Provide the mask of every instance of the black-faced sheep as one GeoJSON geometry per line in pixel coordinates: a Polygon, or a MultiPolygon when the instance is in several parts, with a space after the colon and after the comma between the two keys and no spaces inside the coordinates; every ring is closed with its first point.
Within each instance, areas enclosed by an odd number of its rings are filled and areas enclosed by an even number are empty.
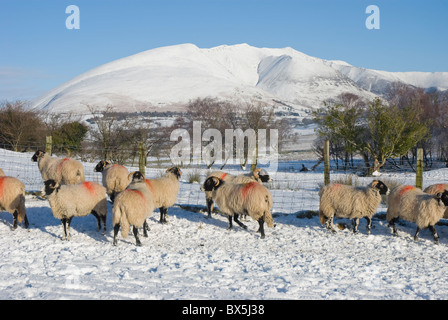
{"type": "Polygon", "coordinates": [[[145,237],[147,237],[147,232],[148,228],[146,218],[151,216],[154,208],[153,196],[146,185],[144,176],[138,171],[133,173],[132,174],[132,181],[128,187],[128,188],[118,194],[114,202],[112,211],[114,231],[113,245],[117,245],[117,235],[121,226],[121,233],[124,239],[128,236],[130,226],[133,225],[133,231],[137,246],[141,246],[141,242],[138,235],[138,228],[143,227],[145,237]]]}
{"type": "Polygon", "coordinates": [[[218,206],[221,212],[228,216],[230,230],[232,227],[232,219],[243,228],[247,230],[247,226],[240,222],[238,218],[239,214],[246,214],[259,223],[259,228],[257,232],[260,232],[262,239],[265,238],[264,227],[264,222],[266,222],[267,226],[272,228],[274,225],[271,212],[273,204],[272,195],[266,187],[259,183],[254,181],[247,183],[230,183],[215,177],[208,177],[203,185],[204,191],[211,191],[211,195],[213,200],[218,206]]]}
{"type": "Polygon", "coordinates": [[[446,208],[448,205],[448,191],[444,191],[435,195],[428,194],[416,187],[408,185],[402,185],[393,189],[388,199],[388,206],[386,218],[389,223],[389,225],[393,227],[393,234],[398,235],[395,224],[399,218],[412,222],[415,222],[417,226],[416,232],[414,236],[414,240],[418,240],[419,233],[421,229],[427,228],[432,232],[435,243],[438,243],[439,237],[434,226],[444,215],[446,208]]]}
{"type": "Polygon", "coordinates": [[[45,191],[54,217],[61,220],[63,228],[63,235],[62,240],[71,240],[70,229],[70,224],[73,217],[82,217],[91,214],[97,218],[98,230],[101,230],[101,221],[103,224],[103,230],[102,234],[104,235],[106,231],[107,203],[106,197],[106,191],[104,187],[97,183],[88,181],[79,184],[61,185],[53,180],[46,180],[44,183],[45,187],[45,191]]]}
{"type": "Polygon", "coordinates": [[[65,158],[61,159],[56,157],[52,157],[44,151],[39,150],[32,156],[31,160],[38,163],[38,167],[41,173],[42,177],[44,181],[49,180],[53,180],[58,183],[67,185],[70,184],[78,184],[85,181],[84,167],[81,162],[73,159],[65,158]]]}
{"type": "MultiPolygon", "coordinates": [[[[431,185],[424,189],[424,192],[433,195],[435,195],[439,193],[443,193],[444,191],[448,191],[448,184],[444,183],[441,183],[437,184],[431,185]]],[[[443,218],[446,219],[448,219],[448,207],[445,211],[443,218]]]]}
{"type": "Polygon", "coordinates": [[[107,193],[110,198],[111,202],[113,203],[116,195],[120,192],[126,189],[131,181],[129,177],[129,173],[128,169],[121,165],[113,164],[107,160],[102,160],[95,166],[94,172],[102,172],[102,183],[105,188],[107,193]]]}
{"type": "MultiPolygon", "coordinates": [[[[265,169],[256,168],[253,172],[248,174],[232,175],[222,171],[213,171],[208,174],[206,178],[207,179],[211,177],[216,177],[226,182],[235,183],[249,183],[255,181],[260,183],[264,183],[272,181],[272,179],[265,169]]],[[[213,208],[214,203],[211,196],[211,192],[203,190],[203,185],[200,189],[205,192],[206,203],[208,216],[210,219],[213,208]]]]}
{"type": "Polygon", "coordinates": [[[333,218],[336,217],[353,219],[354,225],[354,233],[358,232],[359,219],[364,217],[367,221],[367,233],[370,233],[371,227],[371,219],[381,202],[381,195],[388,194],[389,190],[385,184],[378,180],[374,180],[369,186],[363,187],[355,187],[339,184],[330,184],[322,187],[319,193],[320,198],[319,213],[319,218],[322,225],[326,224],[326,228],[334,232],[336,231],[333,224],[333,218]]]}
{"type": "Polygon", "coordinates": [[[2,176],[0,178],[0,211],[7,211],[13,215],[13,225],[12,230],[16,230],[18,222],[20,223],[24,222],[25,228],[28,228],[29,224],[26,213],[25,202],[25,185],[18,179],[14,177],[2,176]]]}
{"type": "Polygon", "coordinates": [[[146,184],[153,196],[154,206],[155,208],[159,208],[160,212],[160,223],[167,223],[166,216],[167,216],[168,208],[173,206],[176,203],[179,190],[179,180],[182,173],[180,169],[176,167],[172,167],[168,169],[167,168],[165,176],[159,178],[153,179],[145,179],[146,184]]]}

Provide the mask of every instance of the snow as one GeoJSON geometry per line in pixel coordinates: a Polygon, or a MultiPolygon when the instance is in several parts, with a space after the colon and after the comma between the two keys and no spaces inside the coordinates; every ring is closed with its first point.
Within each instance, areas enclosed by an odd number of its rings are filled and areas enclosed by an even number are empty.
{"type": "MultiPolygon", "coordinates": [[[[413,241],[415,225],[405,222],[399,224],[399,237],[393,236],[384,218],[386,207],[382,204],[374,218],[372,234],[366,235],[364,219],[360,223],[359,234],[354,235],[348,228],[332,234],[321,226],[317,217],[305,218],[306,211],[318,209],[318,184],[323,182],[323,175],[319,168],[317,172],[298,173],[298,168],[303,163],[310,167],[312,162],[295,162],[281,163],[278,172],[272,174],[277,182],[270,186],[274,197],[274,214],[275,228],[265,228],[266,238],[260,239],[255,221],[247,221],[247,231],[235,225],[233,230],[227,230],[227,218],[216,213],[208,220],[203,210],[204,197],[199,188],[199,184],[186,182],[192,169],[183,169],[178,204],[168,210],[168,225],[159,224],[157,211],[147,220],[151,230],[145,239],[140,231],[143,247],[136,247],[132,234],[126,239],[119,237],[118,246],[112,246],[113,233],[110,203],[106,236],[96,230],[96,219],[92,216],[72,219],[72,241],[61,241],[62,228],[59,220],[53,217],[48,202],[37,196],[27,194],[26,205],[30,226],[27,230],[21,226],[11,232],[12,218],[10,213],[0,212],[0,299],[103,299],[230,300],[340,299],[423,300],[448,298],[447,262],[448,228],[445,224],[436,227],[440,236],[440,245],[434,245],[430,231],[422,230],[420,242],[413,241]]],[[[41,184],[35,163],[30,163],[31,153],[13,153],[0,149],[0,165],[7,174],[23,177],[23,172],[34,177],[25,181],[28,190],[36,190],[41,184]],[[21,166],[28,170],[15,170],[21,166]]],[[[448,169],[425,171],[424,186],[447,180],[448,169]]],[[[412,173],[392,173],[384,172],[380,179],[389,179],[412,184],[415,178],[412,173]]],[[[89,179],[100,179],[100,174],[93,172],[94,164],[85,163],[89,179]]],[[[148,168],[149,174],[157,176],[162,169],[148,168]]],[[[360,183],[367,183],[371,178],[358,177],[360,183]]],[[[351,224],[348,220],[336,219],[336,223],[351,224]]],[[[340,174],[332,173],[332,178],[337,178],[340,174]]]]}

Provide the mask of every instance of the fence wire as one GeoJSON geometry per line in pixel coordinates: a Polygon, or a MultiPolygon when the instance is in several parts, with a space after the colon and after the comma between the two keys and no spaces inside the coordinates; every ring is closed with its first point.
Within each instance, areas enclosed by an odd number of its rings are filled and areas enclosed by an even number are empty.
{"type": "MultiPolygon", "coordinates": [[[[317,211],[319,200],[318,191],[324,184],[323,162],[308,172],[301,172],[302,166],[310,168],[320,162],[316,159],[306,160],[280,161],[277,172],[269,172],[273,181],[265,184],[272,193],[274,204],[273,213],[288,214],[306,211],[317,211]]],[[[24,183],[28,192],[41,192],[43,185],[43,180],[36,162],[32,162],[31,158],[34,152],[15,152],[0,148],[0,167],[6,175],[16,177],[24,183]]],[[[198,168],[186,167],[181,169],[183,173],[180,182],[180,188],[178,196],[178,206],[206,208],[205,195],[199,188],[205,180],[207,174],[210,170],[204,167],[198,168]]],[[[345,171],[332,164],[331,169],[330,181],[360,186],[366,185],[374,179],[374,177],[362,177],[363,170],[362,165],[345,171]]],[[[392,186],[400,184],[415,184],[415,172],[409,169],[400,171],[395,168],[395,170],[385,170],[385,174],[380,179],[385,180],[386,185],[392,186]]],[[[162,176],[168,167],[172,166],[169,161],[161,162],[157,159],[147,159],[146,178],[156,178],[162,176]],[[151,167],[151,163],[156,164],[151,167]]],[[[100,159],[96,160],[82,161],[85,171],[86,180],[102,184],[102,174],[93,170],[100,159]]],[[[244,171],[237,166],[229,166],[222,170],[230,174],[239,174],[248,173],[248,169],[244,171]]],[[[130,172],[138,170],[138,166],[126,166],[130,172]]],[[[445,162],[433,166],[433,168],[446,168],[445,162]]],[[[61,159],[65,156],[61,154],[61,159]]]]}

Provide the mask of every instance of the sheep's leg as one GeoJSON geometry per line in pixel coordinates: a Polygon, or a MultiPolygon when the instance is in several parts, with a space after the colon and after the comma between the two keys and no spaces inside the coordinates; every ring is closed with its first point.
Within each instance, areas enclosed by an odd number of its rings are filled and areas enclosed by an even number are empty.
{"type": "Polygon", "coordinates": [[[167,222],[166,218],[167,214],[167,208],[163,207],[161,207],[159,208],[160,212],[160,220],[159,222],[163,224],[166,224],[167,222]]]}
{"type": "Polygon", "coordinates": [[[133,232],[136,242],[136,246],[140,246],[142,245],[140,239],[139,240],[138,230],[139,229],[134,226],[133,227],[133,232]]]}
{"type": "Polygon", "coordinates": [[[416,232],[414,236],[414,240],[417,241],[419,240],[419,234],[421,229],[417,226],[416,232]]]}
{"type": "Polygon", "coordinates": [[[229,223],[228,230],[231,230],[232,228],[232,216],[229,215],[228,218],[229,223]]]}
{"type": "Polygon", "coordinates": [[[439,237],[435,228],[435,226],[428,226],[428,229],[432,232],[434,239],[435,244],[439,244],[439,237]]]}
{"type": "Polygon", "coordinates": [[[367,224],[366,231],[367,229],[367,234],[370,234],[371,233],[372,219],[369,217],[365,217],[365,219],[367,220],[367,224]]]}
{"type": "Polygon", "coordinates": [[[213,199],[209,198],[207,200],[206,198],[207,210],[208,214],[208,218],[211,218],[212,217],[212,213],[214,204],[213,199]]]}
{"type": "Polygon", "coordinates": [[[101,230],[101,223],[100,216],[98,215],[96,211],[92,211],[91,213],[97,220],[97,225],[98,231],[101,230]]]}
{"type": "Polygon", "coordinates": [[[114,224],[114,230],[113,245],[116,246],[117,244],[117,236],[120,226],[120,225],[118,222],[115,226],[114,224]]]}
{"type": "Polygon", "coordinates": [[[247,229],[247,226],[245,225],[240,221],[239,222],[238,215],[239,214],[234,214],[233,219],[238,225],[245,229],[247,229]]]}
{"type": "Polygon", "coordinates": [[[62,218],[61,221],[63,228],[63,233],[62,240],[69,240],[71,239],[70,230],[70,223],[71,219],[66,218],[62,218]]]}
{"type": "Polygon", "coordinates": [[[334,233],[336,233],[336,231],[333,224],[333,218],[335,217],[331,216],[333,217],[328,218],[326,222],[326,229],[332,231],[334,233]]]}
{"type": "Polygon", "coordinates": [[[398,235],[397,229],[395,223],[397,222],[398,218],[399,217],[391,219],[389,223],[389,227],[392,227],[393,229],[393,233],[395,236],[399,236],[398,235]]]}
{"type": "Polygon", "coordinates": [[[356,235],[358,232],[359,220],[358,218],[354,218],[352,221],[353,225],[353,231],[356,235]]]}
{"type": "Polygon", "coordinates": [[[264,220],[265,219],[261,218],[258,220],[259,226],[259,228],[257,232],[260,232],[261,236],[261,239],[264,239],[265,238],[264,227],[264,220]]]}
{"type": "Polygon", "coordinates": [[[67,232],[67,240],[71,240],[70,225],[73,217],[69,217],[71,218],[67,218],[66,222],[67,226],[66,228],[67,232]]]}
{"type": "Polygon", "coordinates": [[[26,213],[24,219],[24,224],[25,228],[28,228],[29,227],[29,223],[26,213]]]}
{"type": "Polygon", "coordinates": [[[18,219],[18,212],[16,209],[13,214],[13,223],[12,230],[15,230],[17,227],[18,221],[17,223],[18,219]]]}
{"type": "Polygon", "coordinates": [[[143,233],[144,237],[148,237],[148,231],[150,230],[146,220],[146,218],[143,225],[143,233]]]}

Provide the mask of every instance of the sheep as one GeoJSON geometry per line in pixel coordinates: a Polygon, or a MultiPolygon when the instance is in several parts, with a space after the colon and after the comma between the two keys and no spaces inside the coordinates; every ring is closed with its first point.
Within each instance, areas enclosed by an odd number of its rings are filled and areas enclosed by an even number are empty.
{"type": "Polygon", "coordinates": [[[243,228],[247,230],[247,226],[240,222],[238,218],[239,214],[247,214],[259,223],[259,229],[256,231],[261,233],[261,239],[265,239],[264,226],[264,221],[271,229],[274,225],[271,212],[273,204],[272,195],[265,186],[254,181],[247,183],[233,183],[227,182],[222,179],[215,177],[208,177],[202,186],[205,191],[211,191],[212,199],[218,206],[221,212],[228,216],[229,224],[228,230],[232,229],[232,219],[243,228]]]}
{"type": "Polygon", "coordinates": [[[94,172],[102,172],[102,185],[106,188],[106,192],[110,198],[111,202],[113,203],[115,198],[118,193],[126,189],[130,182],[129,176],[130,176],[128,169],[123,166],[117,164],[113,164],[107,160],[102,160],[95,166],[94,172]]]}
{"type": "Polygon", "coordinates": [[[24,227],[28,228],[29,224],[28,219],[26,214],[25,201],[25,186],[23,182],[18,179],[14,177],[4,176],[0,176],[0,211],[7,211],[13,215],[13,223],[12,230],[16,230],[18,222],[20,223],[24,222],[24,227]]]}
{"type": "Polygon", "coordinates": [[[163,224],[167,223],[166,219],[168,208],[172,206],[176,203],[179,190],[179,180],[182,173],[180,169],[176,167],[171,167],[166,170],[165,176],[155,179],[145,179],[145,182],[152,194],[155,208],[159,208],[160,212],[160,218],[159,222],[163,224]]]}
{"type": "Polygon", "coordinates": [[[399,218],[412,222],[415,222],[417,226],[416,232],[413,240],[418,241],[419,231],[424,228],[428,228],[432,232],[435,244],[439,243],[439,237],[435,228],[435,224],[443,217],[447,206],[448,206],[448,191],[439,192],[435,195],[431,195],[426,193],[420,189],[410,185],[402,185],[393,189],[388,199],[388,206],[386,218],[393,230],[393,235],[398,235],[395,224],[399,218]]]}
{"type": "Polygon", "coordinates": [[[381,195],[385,195],[389,193],[388,187],[380,180],[374,180],[370,185],[363,187],[354,187],[335,183],[324,186],[319,192],[320,201],[319,208],[319,217],[321,224],[326,226],[327,229],[336,232],[333,223],[334,216],[344,218],[353,219],[354,233],[358,233],[359,218],[365,218],[367,221],[367,234],[370,234],[372,221],[372,217],[375,213],[381,201],[381,195]]]}
{"type": "Polygon", "coordinates": [[[146,218],[152,215],[154,208],[153,196],[149,189],[146,185],[144,175],[138,171],[133,173],[132,174],[132,181],[128,187],[128,188],[118,194],[114,202],[112,211],[114,231],[113,245],[117,246],[117,234],[121,225],[121,233],[124,239],[128,236],[130,225],[133,225],[133,231],[137,246],[141,246],[141,242],[138,235],[138,228],[143,227],[145,237],[147,237],[147,230],[149,229],[146,220],[146,218]]]}
{"type": "Polygon", "coordinates": [[[70,228],[70,224],[73,217],[82,217],[91,214],[97,218],[98,230],[101,230],[101,221],[103,224],[103,230],[102,235],[105,235],[106,229],[107,206],[106,193],[106,188],[95,182],[86,181],[78,184],[62,185],[55,180],[49,179],[44,182],[44,191],[47,197],[54,217],[61,220],[63,231],[62,240],[71,240],[70,228]]]}
{"type": "MultiPolygon", "coordinates": [[[[432,195],[436,195],[438,193],[448,190],[448,184],[442,183],[438,184],[431,185],[424,189],[424,192],[432,195]]],[[[445,211],[443,218],[446,219],[448,219],[448,207],[445,211]]]]}
{"type": "Polygon", "coordinates": [[[38,162],[38,167],[41,173],[42,177],[44,181],[49,180],[53,180],[58,183],[67,185],[72,184],[78,184],[85,181],[84,168],[82,164],[78,161],[73,159],[65,158],[61,159],[56,157],[52,157],[44,151],[39,150],[34,153],[31,159],[34,162],[38,162]]]}
{"type": "MultiPolygon", "coordinates": [[[[252,172],[248,174],[241,174],[236,176],[228,174],[222,171],[213,171],[208,174],[206,178],[212,177],[216,177],[227,182],[240,183],[249,183],[255,181],[260,183],[269,182],[273,180],[266,171],[265,169],[261,169],[257,168],[252,172]]],[[[211,214],[213,210],[213,201],[211,197],[211,192],[205,191],[206,202],[207,208],[208,218],[211,218],[211,214]]],[[[204,191],[202,187],[201,186],[201,190],[204,191]]]]}

